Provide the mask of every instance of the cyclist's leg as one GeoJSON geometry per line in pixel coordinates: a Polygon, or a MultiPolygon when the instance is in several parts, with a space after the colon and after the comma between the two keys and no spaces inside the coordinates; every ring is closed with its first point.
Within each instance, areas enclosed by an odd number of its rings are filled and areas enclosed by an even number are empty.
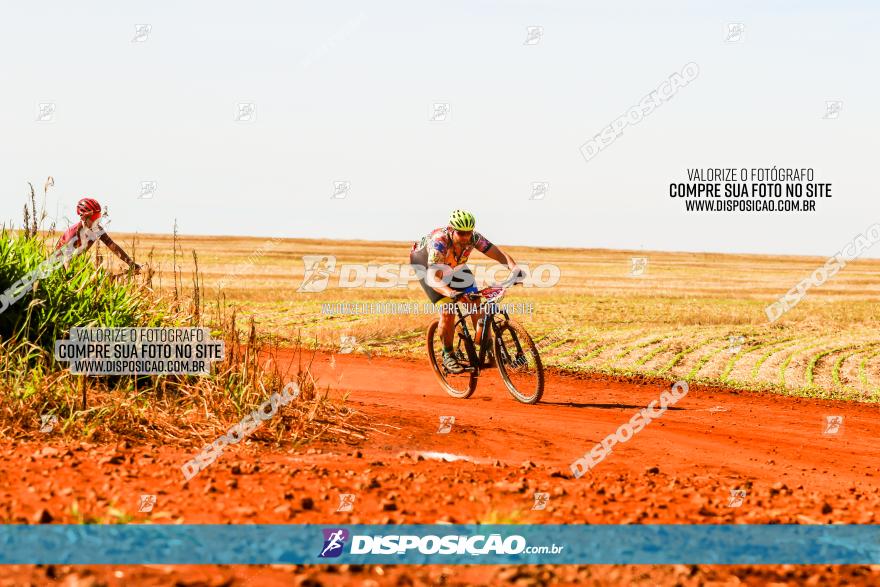
{"type": "MultiPolygon", "coordinates": [[[[439,320],[439,333],[441,341],[444,366],[451,372],[460,373],[463,369],[453,352],[454,319],[455,315],[451,308],[443,308],[439,320]]],[[[416,269],[419,276],[418,282],[432,304],[444,303],[449,302],[449,298],[436,291],[427,283],[425,259],[411,254],[410,262],[416,269]]]]}
{"type": "Polygon", "coordinates": [[[443,350],[446,352],[451,352],[453,348],[453,339],[455,315],[451,309],[442,309],[440,317],[440,335],[443,346],[443,350]]]}
{"type": "MultiPolygon", "coordinates": [[[[477,294],[479,291],[476,285],[474,276],[470,269],[467,265],[462,265],[454,271],[450,285],[455,290],[470,294],[477,294]]],[[[471,320],[475,335],[475,341],[479,340],[481,328],[479,320],[483,312],[477,312],[479,309],[476,304],[470,304],[468,309],[471,313],[471,320]]]]}

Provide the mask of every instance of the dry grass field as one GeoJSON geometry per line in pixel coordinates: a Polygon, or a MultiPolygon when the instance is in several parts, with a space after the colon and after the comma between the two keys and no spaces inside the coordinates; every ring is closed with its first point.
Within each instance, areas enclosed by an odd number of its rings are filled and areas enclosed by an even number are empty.
{"type": "MultiPolygon", "coordinates": [[[[515,288],[504,302],[532,304],[533,313],[519,316],[539,345],[545,364],[568,371],[657,376],[809,396],[877,401],[880,390],[880,336],[878,332],[880,289],[880,259],[854,260],[821,287],[813,287],[801,303],[771,325],[763,309],[826,261],[819,257],[511,247],[502,246],[521,264],[555,263],[561,270],[561,281],[552,288],[515,288]],[[641,276],[632,276],[632,257],[647,257],[647,267],[641,276]]],[[[298,293],[304,274],[303,255],[334,255],[339,263],[405,263],[411,243],[185,236],[178,238],[176,260],[183,287],[192,287],[193,251],[197,252],[207,309],[221,294],[240,308],[241,316],[254,316],[260,332],[290,341],[298,338],[326,349],[338,348],[342,336],[355,336],[355,352],[421,356],[424,334],[430,315],[323,315],[322,304],[345,302],[425,302],[417,282],[398,288],[338,288],[335,279],[320,293],[298,293]]],[[[143,261],[149,252],[163,291],[172,288],[173,242],[171,235],[113,235],[143,261]]],[[[492,262],[479,253],[472,254],[471,266],[488,265],[492,262]]]]}

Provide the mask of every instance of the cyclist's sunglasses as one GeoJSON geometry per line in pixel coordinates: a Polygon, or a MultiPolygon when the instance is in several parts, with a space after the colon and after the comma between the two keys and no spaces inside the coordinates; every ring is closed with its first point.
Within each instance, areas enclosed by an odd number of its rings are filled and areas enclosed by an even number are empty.
{"type": "Polygon", "coordinates": [[[94,212],[96,213],[82,215],[80,216],[81,220],[90,220],[95,221],[101,218],[101,212],[94,212]]]}
{"type": "Polygon", "coordinates": [[[473,231],[462,231],[455,229],[453,229],[457,236],[465,238],[470,237],[473,233],[473,231]]]}

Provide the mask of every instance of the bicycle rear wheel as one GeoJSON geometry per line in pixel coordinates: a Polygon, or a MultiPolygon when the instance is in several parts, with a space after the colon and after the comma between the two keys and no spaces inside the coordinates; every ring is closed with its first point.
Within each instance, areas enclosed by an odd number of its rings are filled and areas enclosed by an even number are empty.
{"type": "MultiPolygon", "coordinates": [[[[477,387],[477,375],[473,369],[459,374],[450,373],[444,368],[442,358],[442,343],[439,327],[439,320],[434,320],[429,326],[427,334],[427,349],[432,368],[441,386],[453,397],[463,399],[470,397],[477,387]]],[[[468,338],[460,336],[461,332],[458,328],[453,337],[453,349],[461,364],[467,366],[469,365],[469,357],[475,355],[473,342],[468,338]]]]}
{"type": "Polygon", "coordinates": [[[499,326],[494,343],[496,363],[502,378],[508,390],[514,398],[523,403],[534,404],[541,400],[544,387],[544,371],[537,348],[527,331],[518,323],[508,318],[499,326]]]}

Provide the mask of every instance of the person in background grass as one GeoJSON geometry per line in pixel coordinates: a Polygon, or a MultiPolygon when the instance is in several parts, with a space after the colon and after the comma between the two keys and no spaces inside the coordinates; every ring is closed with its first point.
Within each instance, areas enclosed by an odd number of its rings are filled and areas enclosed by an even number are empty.
{"type": "MultiPolygon", "coordinates": [[[[101,216],[102,209],[100,204],[93,198],[83,198],[78,202],[76,210],[80,221],[68,229],[60,238],[54,249],[58,250],[67,245],[78,248],[84,244],[83,252],[88,250],[94,243],[94,237],[88,239],[87,230],[100,227],[97,223],[101,216]]],[[[100,236],[100,240],[130,268],[140,272],[141,267],[104,231],[100,236]]]]}

